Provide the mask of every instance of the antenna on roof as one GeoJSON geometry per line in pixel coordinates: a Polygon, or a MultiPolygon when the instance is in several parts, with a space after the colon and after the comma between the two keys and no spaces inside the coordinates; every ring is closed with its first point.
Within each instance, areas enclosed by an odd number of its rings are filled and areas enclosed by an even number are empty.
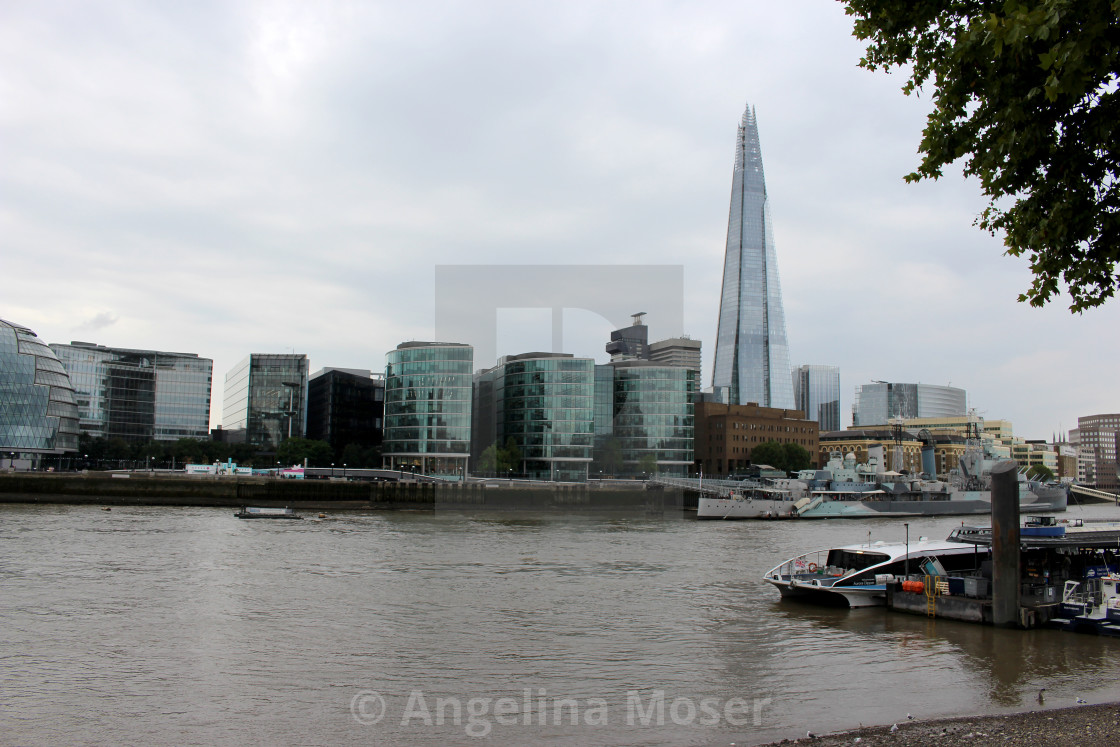
{"type": "Polygon", "coordinates": [[[632,325],[637,326],[643,324],[642,317],[648,312],[638,312],[633,314],[632,315],[632,325]]]}

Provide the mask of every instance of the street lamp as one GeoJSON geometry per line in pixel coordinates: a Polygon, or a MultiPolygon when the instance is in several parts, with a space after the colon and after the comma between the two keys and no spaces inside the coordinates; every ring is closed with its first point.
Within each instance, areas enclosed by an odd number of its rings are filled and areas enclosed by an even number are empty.
{"type": "Polygon", "coordinates": [[[344,480],[345,480],[347,475],[346,472],[347,468],[347,464],[345,462],[344,464],[344,480]]]}
{"type": "Polygon", "coordinates": [[[331,463],[331,475],[332,479],[334,477],[334,473],[335,463],[331,463]]]}
{"type": "Polygon", "coordinates": [[[909,546],[908,533],[909,526],[908,522],[904,524],[906,532],[906,553],[904,563],[904,574],[908,581],[909,573],[909,555],[908,544],[909,546]]]}

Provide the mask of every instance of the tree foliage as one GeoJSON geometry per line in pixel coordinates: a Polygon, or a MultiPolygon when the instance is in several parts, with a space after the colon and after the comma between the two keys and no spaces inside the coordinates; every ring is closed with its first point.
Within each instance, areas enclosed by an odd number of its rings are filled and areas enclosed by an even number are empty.
{"type": "Polygon", "coordinates": [[[781,470],[785,470],[786,454],[782,444],[776,441],[766,441],[755,446],[751,449],[750,456],[751,465],[767,465],[781,470]]]}
{"type": "Polygon", "coordinates": [[[945,166],[964,158],[964,174],[978,177],[989,202],[976,224],[994,235],[1003,234],[1007,255],[1028,257],[1034,279],[1019,299],[1039,308],[1055,298],[1064,284],[1071,298],[1070,310],[1077,312],[1103,304],[1120,286],[1120,92],[1120,0],[841,0],[854,20],[854,36],[870,43],[860,65],[870,70],[904,67],[910,75],[902,90],[908,95],[931,87],[934,109],[928,118],[920,148],[923,157],[917,170],[904,178],[910,182],[940,177],[945,166]]]}

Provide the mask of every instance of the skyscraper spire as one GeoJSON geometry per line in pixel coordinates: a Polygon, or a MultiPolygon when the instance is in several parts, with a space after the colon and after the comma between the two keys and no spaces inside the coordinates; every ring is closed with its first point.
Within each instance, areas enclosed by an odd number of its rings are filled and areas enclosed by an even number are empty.
{"type": "Polygon", "coordinates": [[[731,404],[756,403],[763,406],[792,409],[794,405],[786,328],[755,112],[748,104],[738,127],[724,270],[712,386],[728,388],[731,404]]]}

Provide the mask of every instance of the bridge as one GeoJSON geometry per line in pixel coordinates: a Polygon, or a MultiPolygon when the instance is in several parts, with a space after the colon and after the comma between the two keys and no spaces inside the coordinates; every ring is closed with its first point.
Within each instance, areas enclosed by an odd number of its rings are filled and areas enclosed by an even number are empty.
{"type": "Polygon", "coordinates": [[[1070,492],[1076,494],[1082,495],[1089,497],[1116,503],[1120,503],[1120,497],[1115,494],[1075,484],[1070,486],[1070,492]]]}
{"type": "Polygon", "coordinates": [[[726,497],[735,491],[741,491],[748,488],[761,486],[758,482],[750,479],[742,480],[726,480],[706,478],[686,478],[662,476],[649,477],[648,483],[687,490],[709,496],[726,497]]]}

